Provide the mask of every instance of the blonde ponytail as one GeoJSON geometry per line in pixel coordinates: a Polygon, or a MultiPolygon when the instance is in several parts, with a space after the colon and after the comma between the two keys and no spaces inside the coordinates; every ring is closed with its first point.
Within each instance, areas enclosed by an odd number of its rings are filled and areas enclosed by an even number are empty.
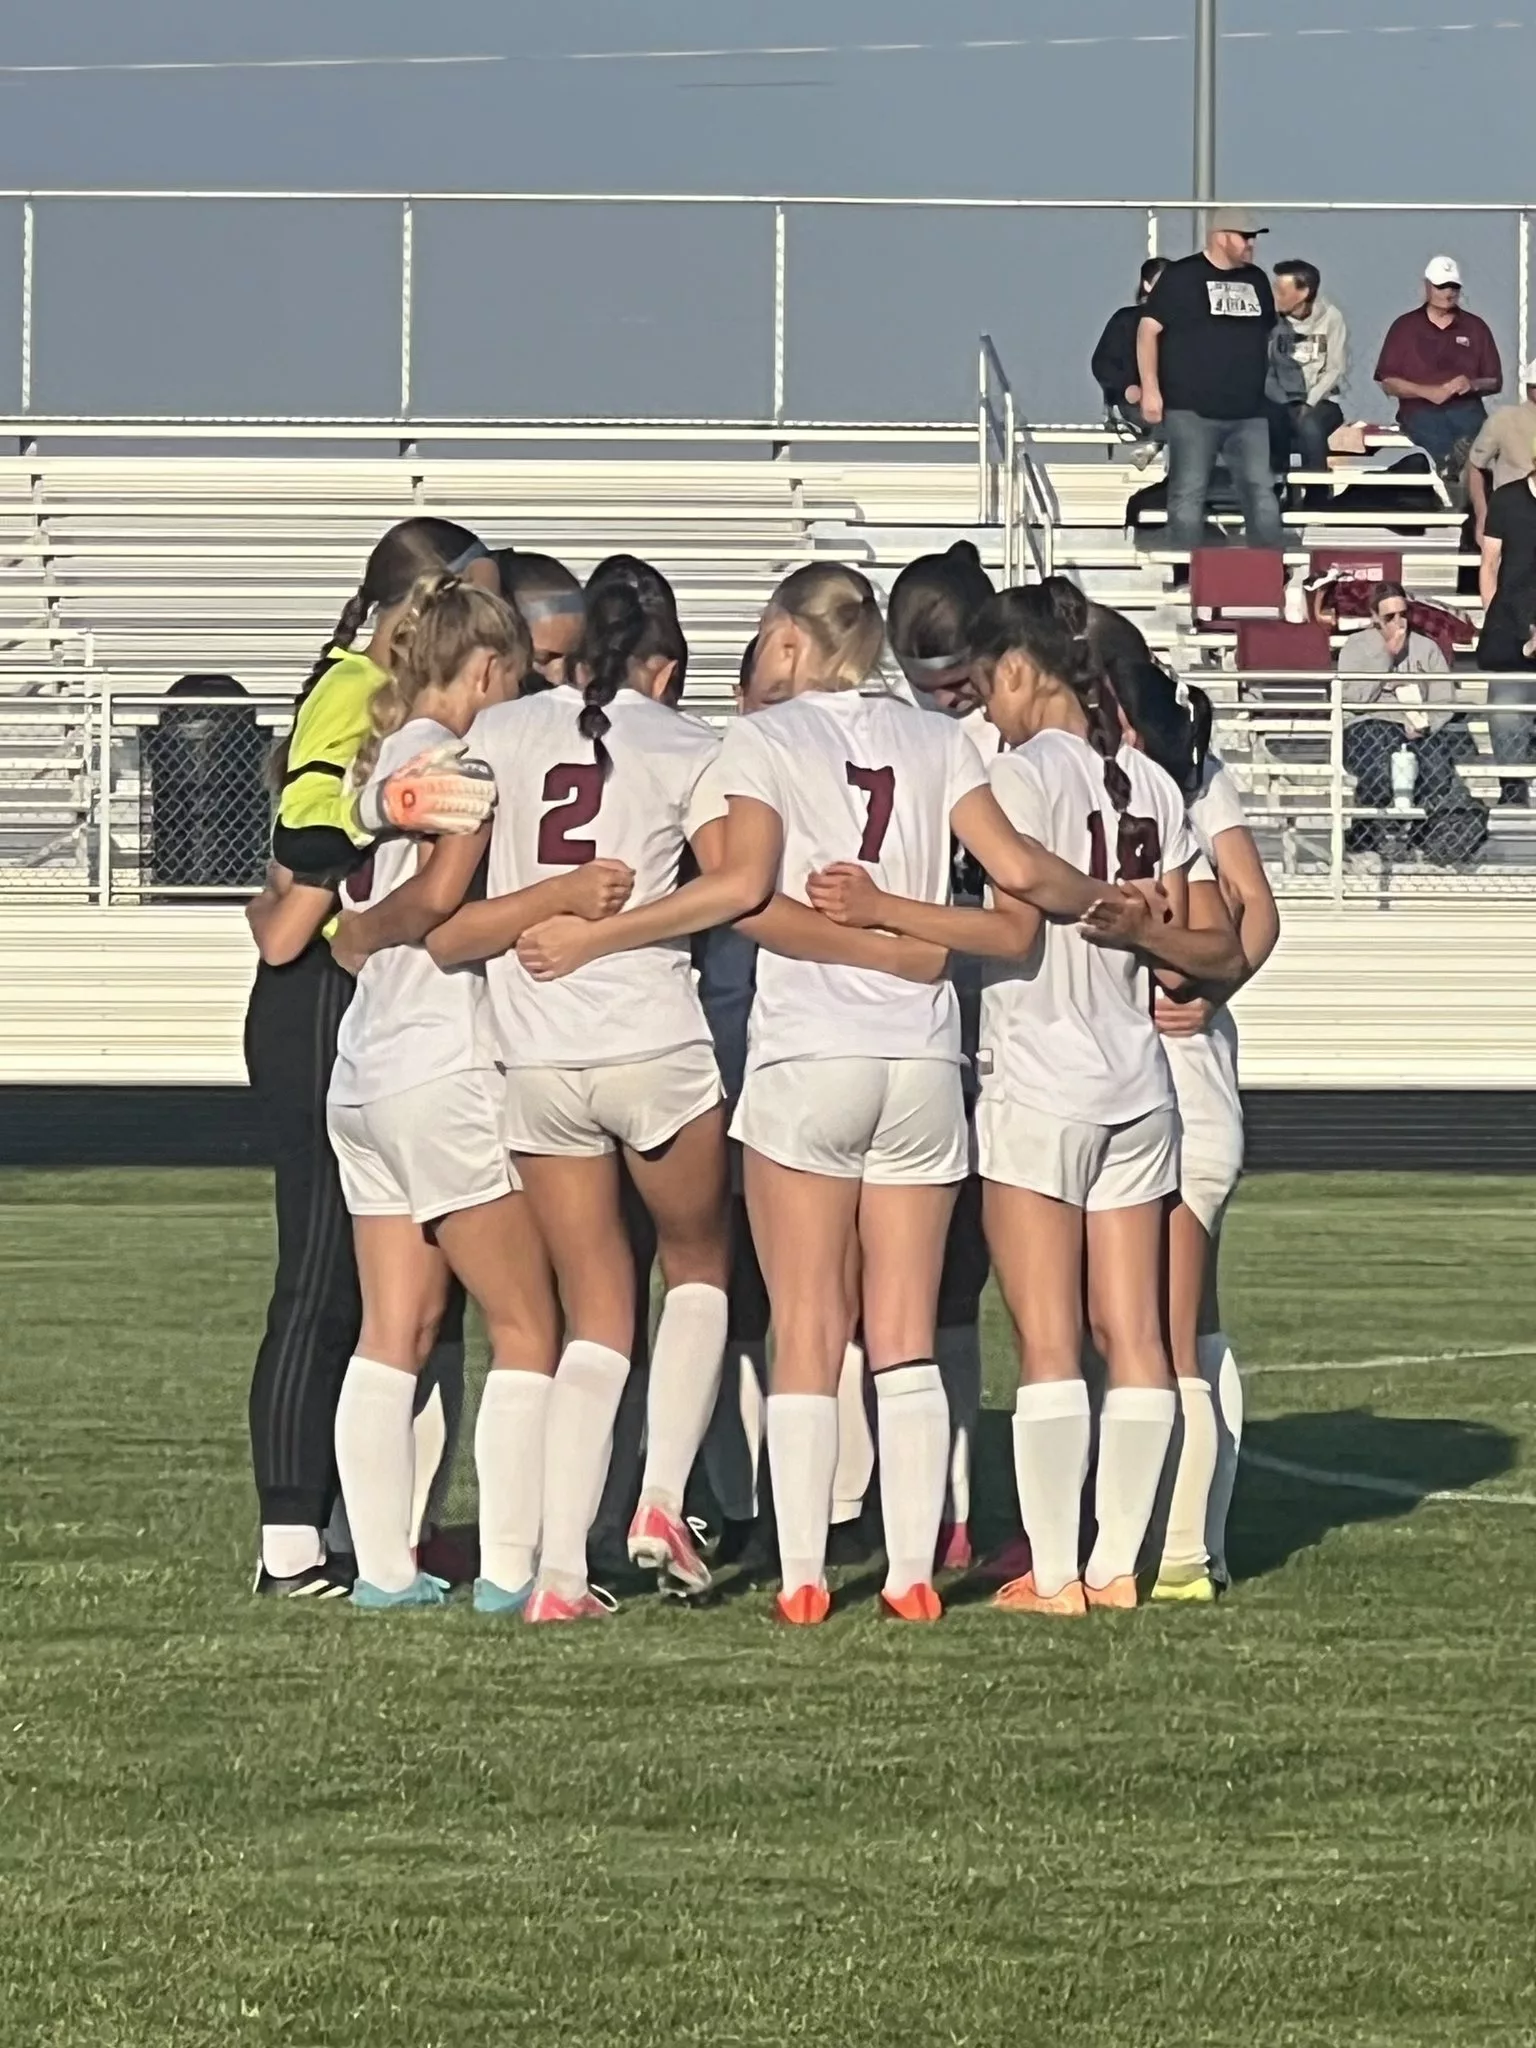
{"type": "Polygon", "coordinates": [[[872,585],[860,572],[839,563],[811,563],[791,573],[776,589],[765,615],[765,623],[776,615],[788,618],[808,635],[818,655],[818,674],[813,687],[834,691],[857,688],[878,672],[885,643],[884,623],[872,585]]]}

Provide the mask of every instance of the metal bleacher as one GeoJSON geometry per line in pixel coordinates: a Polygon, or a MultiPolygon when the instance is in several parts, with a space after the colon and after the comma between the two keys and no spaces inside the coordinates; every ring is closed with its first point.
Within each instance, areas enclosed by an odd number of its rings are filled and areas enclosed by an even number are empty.
{"type": "MultiPolygon", "coordinates": [[[[1127,499],[1156,478],[1110,429],[1027,427],[991,343],[983,339],[976,422],[744,430],[745,452],[705,446],[666,456],[524,458],[490,436],[482,454],[432,454],[430,437],[391,453],[329,452],[329,429],[286,428],[285,453],[231,430],[222,453],[71,453],[79,422],[56,434],[33,420],[17,454],[0,458],[0,891],[96,901],[137,901],[142,747],[169,687],[185,675],[231,674],[254,701],[250,716],[275,731],[380,532],[396,519],[430,511],[467,523],[490,543],[549,550],[584,575],[604,555],[625,550],[655,561],[674,582],[690,643],[689,705],[706,716],[725,714],[743,648],[775,583],[796,564],[818,556],[856,561],[884,588],[911,557],[969,533],[995,579],[1025,580],[1057,569],[1136,620],[1155,649],[1206,689],[1217,705],[1220,746],[1246,786],[1282,887],[1345,894],[1344,810],[1351,796],[1332,759],[1326,678],[1247,680],[1236,671],[1231,633],[1197,625],[1167,556],[1126,530],[1127,499]]],[[[1287,512],[1292,569],[1325,544],[1394,550],[1414,590],[1456,603],[1461,517],[1439,488],[1435,508],[1414,513],[1407,536],[1367,510],[1287,512]]],[[[1522,817],[1489,838],[1494,853],[1536,869],[1522,817]]],[[[1334,489],[1386,480],[1369,458],[1330,473],[1334,489]]],[[[1497,780],[1474,766],[1467,771],[1479,801],[1497,801],[1497,780]]],[[[153,429],[100,422],[100,439],[150,437],[153,429]]],[[[1489,748],[1480,712],[1472,720],[1481,754],[1489,748]]],[[[1484,693],[1471,678],[1465,695],[1475,713],[1484,693]]]]}

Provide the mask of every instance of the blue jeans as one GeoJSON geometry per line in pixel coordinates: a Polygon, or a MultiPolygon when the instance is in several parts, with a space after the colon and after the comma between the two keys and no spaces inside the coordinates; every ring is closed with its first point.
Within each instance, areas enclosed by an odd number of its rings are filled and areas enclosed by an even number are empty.
{"type": "Polygon", "coordinates": [[[1406,417],[1400,417],[1401,430],[1410,440],[1427,452],[1434,462],[1440,463],[1450,456],[1458,440],[1475,438],[1487,418],[1484,402],[1478,397],[1466,397],[1441,406],[1416,409],[1406,417]]]}
{"type": "Polygon", "coordinates": [[[1245,544],[1252,548],[1283,549],[1284,530],[1271,472],[1268,421],[1263,414],[1243,420],[1208,419],[1194,412],[1175,410],[1165,414],[1164,436],[1168,452],[1167,545],[1175,553],[1189,553],[1203,545],[1206,507],[1211,476],[1219,457],[1225,463],[1243,510],[1245,544]]]}

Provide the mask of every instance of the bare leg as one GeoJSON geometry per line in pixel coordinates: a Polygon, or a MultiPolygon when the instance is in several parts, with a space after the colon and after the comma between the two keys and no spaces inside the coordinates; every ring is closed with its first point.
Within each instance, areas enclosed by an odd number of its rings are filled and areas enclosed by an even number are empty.
{"type": "Polygon", "coordinates": [[[988,1182],[983,1189],[983,1213],[991,1258],[1019,1338],[1021,1362],[1013,1432],[1015,1470],[1021,1516],[1031,1549],[1033,1592],[1052,1600],[1078,1581],[1081,1498],[1087,1474],[1091,1428],[1087,1392],[1082,1376],[1082,1317],[1083,1212],[1073,1206],[1034,1192],[988,1182]]]}
{"type": "Polygon", "coordinates": [[[1095,1340],[1106,1361],[1108,1384],[1101,1420],[1096,1500],[1098,1535],[1084,1576],[1091,1595],[1133,1579],[1155,1500],[1174,1424],[1176,1405],[1161,1316],[1165,1205],[1162,1200],[1088,1215],[1089,1309],[1095,1340]]]}
{"type": "Polygon", "coordinates": [[[837,1440],[836,1386],[854,1309],[847,1296],[846,1248],[858,1211],[860,1182],[787,1170],[748,1148],[745,1155],[745,1188],[749,1215],[769,1297],[776,1339],[767,1416],[767,1436],[777,1518],[785,1600],[803,1587],[823,1586],[837,1440]]]}

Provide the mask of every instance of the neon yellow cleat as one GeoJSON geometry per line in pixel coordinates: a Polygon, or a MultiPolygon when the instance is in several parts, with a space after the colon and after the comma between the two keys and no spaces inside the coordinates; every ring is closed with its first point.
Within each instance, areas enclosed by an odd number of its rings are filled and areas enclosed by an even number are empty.
{"type": "Polygon", "coordinates": [[[1207,1569],[1185,1567],[1166,1576],[1159,1575],[1151,1590],[1150,1601],[1154,1604],[1215,1604],[1217,1595],[1214,1583],[1207,1569]]]}

